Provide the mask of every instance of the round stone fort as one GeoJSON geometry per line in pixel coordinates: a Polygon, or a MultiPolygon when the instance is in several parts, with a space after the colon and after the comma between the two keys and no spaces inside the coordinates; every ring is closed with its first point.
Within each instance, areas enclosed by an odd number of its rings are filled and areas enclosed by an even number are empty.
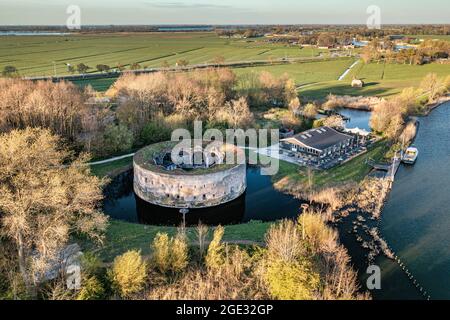
{"type": "Polygon", "coordinates": [[[204,208],[216,206],[235,200],[246,191],[246,173],[245,154],[241,149],[233,145],[223,144],[213,146],[209,145],[205,148],[205,143],[199,148],[183,149],[178,156],[185,161],[173,161],[172,154],[177,142],[170,141],[154,144],[141,149],[135,155],[133,160],[134,172],[134,191],[137,196],[148,203],[171,208],[204,208]],[[234,161],[230,161],[229,156],[233,156],[234,161]],[[244,161],[236,161],[236,159],[244,159],[244,161]]]}

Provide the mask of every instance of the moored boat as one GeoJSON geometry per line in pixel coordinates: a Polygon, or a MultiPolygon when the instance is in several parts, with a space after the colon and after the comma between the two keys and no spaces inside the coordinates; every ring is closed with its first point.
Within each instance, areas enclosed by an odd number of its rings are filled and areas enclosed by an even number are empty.
{"type": "Polygon", "coordinates": [[[419,152],[417,148],[413,147],[409,147],[405,152],[402,159],[403,163],[408,164],[413,164],[416,162],[419,152]]]}

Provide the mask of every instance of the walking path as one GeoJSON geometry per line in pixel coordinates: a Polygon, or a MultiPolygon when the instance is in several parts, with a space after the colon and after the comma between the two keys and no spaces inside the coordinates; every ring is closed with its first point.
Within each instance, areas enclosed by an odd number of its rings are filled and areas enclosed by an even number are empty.
{"type": "Polygon", "coordinates": [[[352,64],[338,79],[338,81],[342,81],[347,75],[351,70],[353,68],[359,63],[359,60],[358,60],[352,64]]]}
{"type": "Polygon", "coordinates": [[[135,153],[130,153],[130,154],[114,157],[112,158],[99,161],[91,162],[87,164],[91,165],[98,165],[112,162],[123,159],[131,157],[133,157],[135,153]]]}

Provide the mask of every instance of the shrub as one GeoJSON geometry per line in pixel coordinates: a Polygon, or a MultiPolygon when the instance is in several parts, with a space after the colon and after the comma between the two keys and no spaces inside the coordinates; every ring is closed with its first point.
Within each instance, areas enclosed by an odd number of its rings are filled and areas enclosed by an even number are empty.
{"type": "Polygon", "coordinates": [[[302,113],[304,117],[312,119],[313,117],[314,119],[317,114],[317,108],[314,104],[310,103],[308,103],[303,109],[302,113]]]}
{"type": "Polygon", "coordinates": [[[187,267],[188,263],[188,246],[185,237],[181,235],[178,235],[174,238],[169,238],[167,234],[163,233],[158,233],[156,236],[152,245],[153,253],[153,261],[158,270],[163,273],[166,273],[170,271],[175,273],[179,272],[183,270],[187,267]]]}
{"type": "Polygon", "coordinates": [[[99,300],[104,298],[105,294],[105,290],[102,284],[95,276],[91,276],[85,280],[83,285],[76,299],[79,300],[99,300]]]}
{"type": "Polygon", "coordinates": [[[331,247],[336,243],[337,235],[334,231],[325,224],[323,217],[319,214],[312,212],[306,212],[299,216],[298,220],[298,224],[299,228],[306,238],[308,243],[314,252],[318,252],[321,250],[331,247]]]}
{"type": "Polygon", "coordinates": [[[266,239],[268,255],[269,259],[280,260],[288,262],[293,262],[302,254],[303,250],[301,235],[296,225],[293,221],[288,220],[284,220],[277,224],[273,224],[270,228],[266,235],[266,239]]]}
{"type": "Polygon", "coordinates": [[[288,262],[281,260],[275,260],[269,262],[266,275],[270,294],[276,299],[287,300],[309,300],[314,299],[319,288],[320,280],[319,274],[313,270],[313,264],[307,260],[303,260],[292,262],[288,262]]]}
{"type": "Polygon", "coordinates": [[[108,274],[114,289],[123,297],[127,297],[134,293],[139,292],[144,286],[147,275],[147,264],[141,257],[140,251],[130,250],[114,259],[112,269],[109,270],[108,274]]]}
{"type": "Polygon", "coordinates": [[[153,251],[153,261],[158,270],[163,273],[167,272],[170,268],[170,241],[168,235],[165,233],[158,233],[154,239],[152,247],[153,251]]]}
{"type": "Polygon", "coordinates": [[[102,265],[102,263],[98,256],[94,254],[91,252],[85,252],[81,257],[81,267],[84,274],[91,275],[96,275],[100,273],[102,265]]]}
{"type": "Polygon", "coordinates": [[[205,259],[206,265],[210,270],[216,270],[220,268],[224,263],[224,251],[225,247],[223,243],[221,243],[222,238],[224,233],[224,229],[222,226],[218,226],[214,231],[213,238],[209,245],[205,259]]]}
{"type": "Polygon", "coordinates": [[[179,272],[183,270],[187,267],[188,263],[188,246],[185,238],[181,236],[178,236],[172,239],[170,256],[170,265],[171,263],[170,269],[175,273],[179,272]]]}
{"type": "Polygon", "coordinates": [[[18,74],[18,71],[16,67],[12,66],[6,66],[3,68],[2,75],[6,77],[12,76],[18,74]]]}

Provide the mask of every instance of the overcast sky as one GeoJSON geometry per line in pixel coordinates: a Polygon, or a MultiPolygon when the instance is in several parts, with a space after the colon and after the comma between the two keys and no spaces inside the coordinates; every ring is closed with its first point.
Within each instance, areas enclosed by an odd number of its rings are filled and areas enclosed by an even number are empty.
{"type": "Polygon", "coordinates": [[[66,10],[69,5],[78,5],[81,9],[81,24],[88,24],[265,24],[365,24],[368,16],[366,12],[367,7],[371,5],[378,5],[381,9],[381,24],[400,23],[409,24],[432,23],[450,23],[450,0],[444,0],[0,0],[0,25],[14,25],[18,24],[27,25],[37,24],[42,25],[60,25],[65,24],[68,16],[66,10]]]}

